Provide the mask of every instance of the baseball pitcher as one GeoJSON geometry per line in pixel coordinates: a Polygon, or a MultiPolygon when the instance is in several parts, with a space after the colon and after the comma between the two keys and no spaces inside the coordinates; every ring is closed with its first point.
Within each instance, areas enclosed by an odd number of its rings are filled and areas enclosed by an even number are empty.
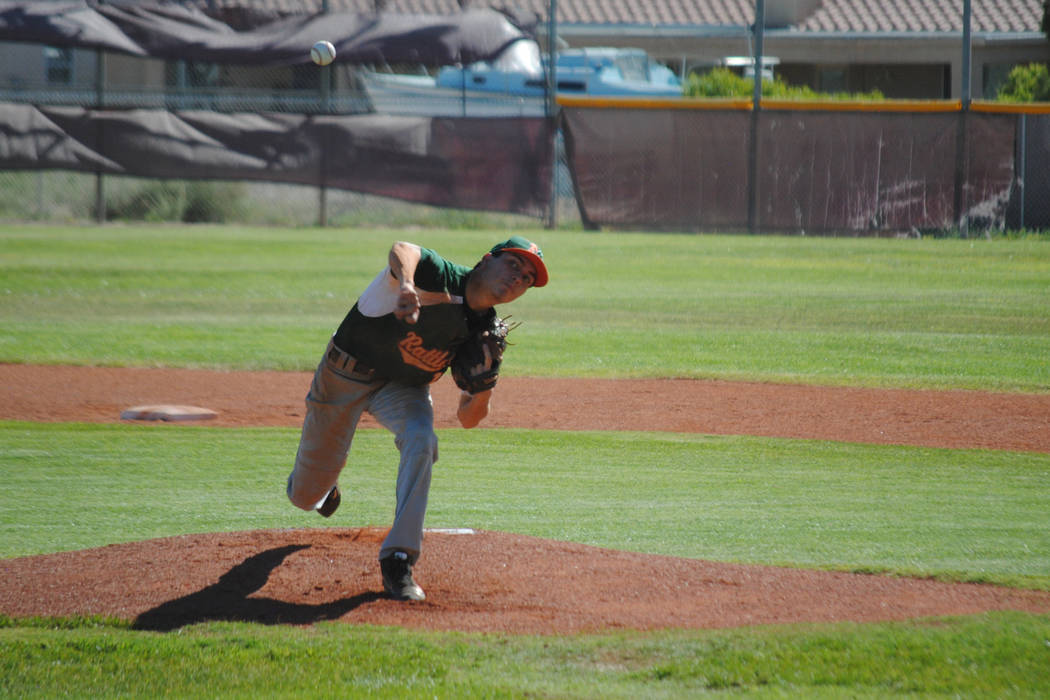
{"type": "Polygon", "coordinates": [[[475,427],[488,415],[490,398],[498,377],[508,330],[493,307],[512,302],[532,287],[543,287],[549,278],[540,247],[518,235],[494,246],[472,269],[449,261],[432,251],[408,242],[396,242],[389,251],[388,264],[362,293],[332,337],[317,368],[306,399],[306,413],[294,467],[287,481],[287,495],[295,506],[331,517],[341,502],[338,478],[344,468],[358,422],[365,410],[394,435],[400,455],[396,486],[396,505],[393,524],[378,553],[385,591],[400,600],[424,600],[424,591],[413,581],[412,570],[420,555],[432,466],[438,457],[430,387],[449,367],[461,393],[456,414],[463,428],[475,427]]]}

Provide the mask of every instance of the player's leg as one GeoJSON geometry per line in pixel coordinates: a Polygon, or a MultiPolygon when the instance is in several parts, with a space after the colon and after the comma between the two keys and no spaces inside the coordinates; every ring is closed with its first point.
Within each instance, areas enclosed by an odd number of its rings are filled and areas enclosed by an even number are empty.
{"type": "Polygon", "coordinates": [[[433,408],[428,385],[411,387],[390,383],[377,392],[369,403],[368,411],[385,427],[393,433],[400,456],[396,487],[396,505],[394,522],[380,552],[381,559],[397,551],[406,552],[413,564],[421,551],[423,525],[426,511],[433,463],[438,459],[437,439],[433,426],[433,408]]]}
{"type": "Polygon", "coordinates": [[[287,494],[292,503],[303,510],[318,509],[336,484],[339,475],[345,464],[357,425],[364,408],[368,394],[376,385],[343,373],[333,366],[326,356],[319,364],[306,399],[306,410],[295,465],[287,480],[287,494]]]}

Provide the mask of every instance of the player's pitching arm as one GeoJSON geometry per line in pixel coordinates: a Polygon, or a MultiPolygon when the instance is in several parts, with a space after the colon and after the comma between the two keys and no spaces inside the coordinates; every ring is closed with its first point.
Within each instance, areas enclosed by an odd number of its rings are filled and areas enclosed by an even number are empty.
{"type": "Polygon", "coordinates": [[[420,298],[413,282],[416,269],[421,258],[421,252],[419,247],[413,244],[400,241],[392,246],[388,258],[389,265],[392,275],[401,283],[395,311],[395,317],[413,325],[418,319],[421,306],[420,298]]]}

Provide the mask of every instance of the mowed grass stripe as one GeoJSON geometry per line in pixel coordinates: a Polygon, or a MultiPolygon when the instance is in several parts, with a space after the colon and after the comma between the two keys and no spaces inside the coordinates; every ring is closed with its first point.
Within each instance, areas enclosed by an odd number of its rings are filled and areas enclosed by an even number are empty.
{"type": "MultiPolygon", "coordinates": [[[[1050,454],[933,449],[761,438],[620,432],[468,431],[440,430],[441,458],[436,467],[427,521],[429,527],[475,527],[629,550],[717,560],[909,574],[1040,587],[1050,586],[1050,533],[1045,526],[1045,504],[1050,492],[1050,454]]],[[[0,501],[2,556],[17,556],[187,533],[330,525],[352,527],[390,524],[397,456],[391,436],[383,430],[361,430],[341,483],[347,495],[336,522],[324,522],[289,505],[283,491],[299,435],[292,429],[226,429],[174,426],[0,423],[0,467],[6,482],[0,501]]]]}

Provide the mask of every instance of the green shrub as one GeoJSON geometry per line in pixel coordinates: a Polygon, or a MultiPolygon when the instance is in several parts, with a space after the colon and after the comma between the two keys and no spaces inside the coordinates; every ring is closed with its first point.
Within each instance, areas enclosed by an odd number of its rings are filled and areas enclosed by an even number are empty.
{"type": "MultiPolygon", "coordinates": [[[[739,97],[744,98],[752,96],[753,86],[751,81],[740,76],[725,68],[716,68],[702,75],[693,74],[688,77],[683,93],[688,97],[714,98],[719,97],[739,97]]],[[[768,81],[763,80],[763,91],[768,81]]]]}
{"type": "Polygon", "coordinates": [[[244,185],[237,183],[158,180],[146,182],[142,187],[111,199],[107,208],[107,219],[155,222],[222,223],[237,221],[243,214],[244,185]]]}
{"type": "MultiPolygon", "coordinates": [[[[716,68],[702,75],[694,74],[687,79],[684,91],[685,97],[714,98],[722,97],[749,98],[753,93],[753,83],[751,79],[743,77],[726,68],[716,68]]],[[[824,93],[818,92],[807,86],[791,86],[778,77],[776,80],[762,80],[762,97],[774,99],[818,100],[823,99],[846,100],[878,100],[885,98],[879,89],[866,93],[824,93]]]]}
{"type": "Polygon", "coordinates": [[[142,188],[111,198],[107,203],[106,219],[110,219],[157,222],[162,221],[175,221],[179,220],[183,204],[183,190],[175,183],[164,181],[147,182],[142,188]]]}
{"type": "Polygon", "coordinates": [[[188,223],[224,223],[241,220],[245,207],[243,201],[245,190],[244,183],[223,182],[189,181],[186,185],[186,204],[181,221],[188,223]]]}
{"type": "Polygon", "coordinates": [[[1045,64],[1031,63],[1026,65],[1018,65],[1011,70],[1002,86],[998,90],[997,97],[998,101],[1022,102],[1050,101],[1050,72],[1045,64]]]}

